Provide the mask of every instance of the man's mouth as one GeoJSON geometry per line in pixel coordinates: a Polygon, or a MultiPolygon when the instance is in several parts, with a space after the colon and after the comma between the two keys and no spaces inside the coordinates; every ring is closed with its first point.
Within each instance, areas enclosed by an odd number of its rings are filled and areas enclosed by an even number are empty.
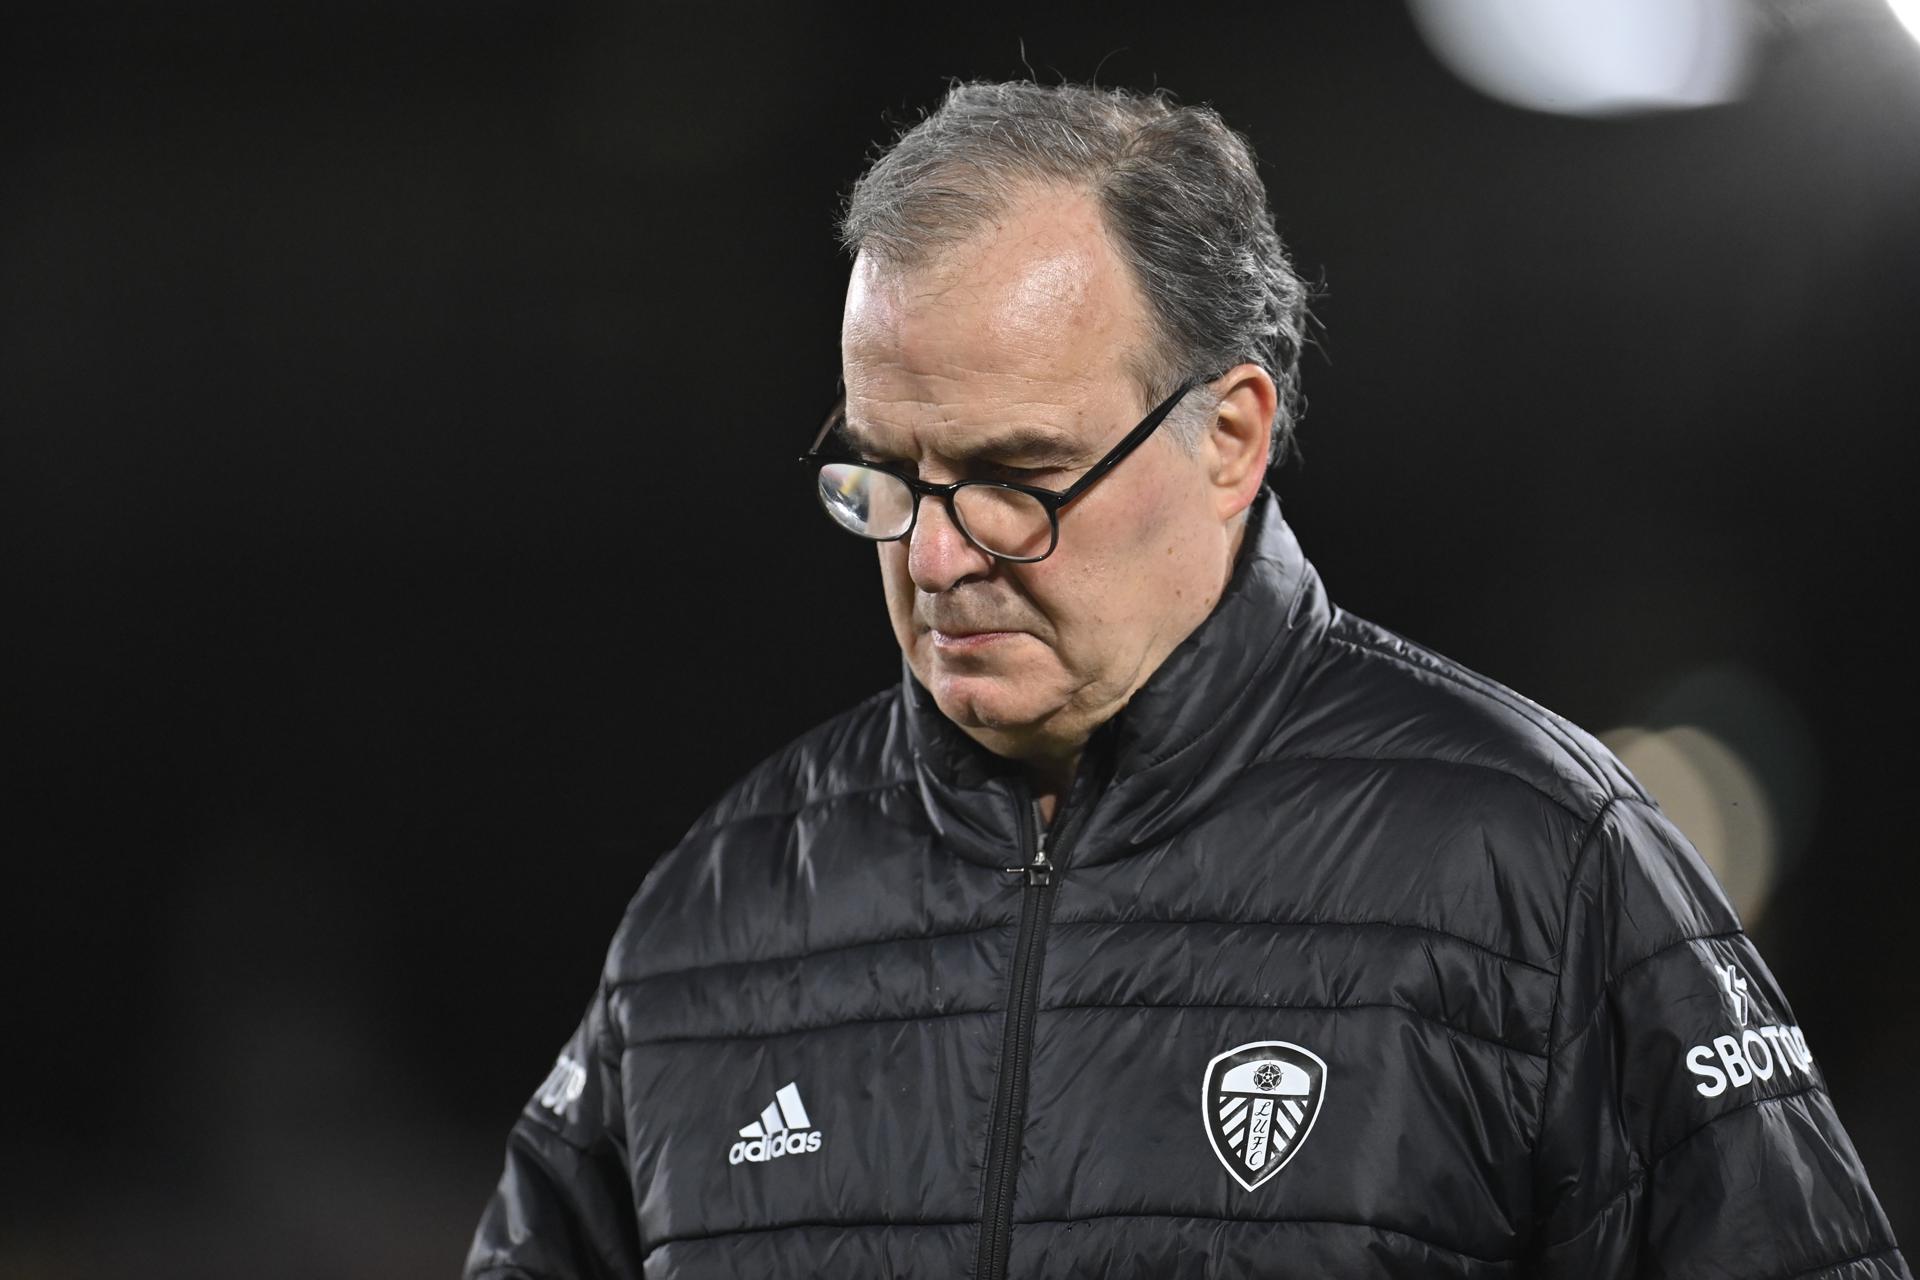
{"type": "Polygon", "coordinates": [[[1022,634],[1016,631],[958,628],[951,630],[929,627],[928,634],[937,650],[949,652],[965,652],[977,650],[1022,634]]]}

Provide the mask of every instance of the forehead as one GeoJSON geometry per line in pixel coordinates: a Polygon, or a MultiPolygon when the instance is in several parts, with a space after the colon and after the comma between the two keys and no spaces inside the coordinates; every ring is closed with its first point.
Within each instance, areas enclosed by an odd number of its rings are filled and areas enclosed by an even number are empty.
{"type": "Polygon", "coordinates": [[[1053,411],[1048,418],[1072,418],[1076,408],[1104,416],[1136,399],[1129,362],[1147,337],[1144,307],[1130,272],[1116,253],[1093,201],[1084,195],[1057,192],[1035,195],[1008,210],[989,226],[922,265],[902,268],[861,255],[854,267],[841,331],[850,420],[879,428],[924,414],[950,421],[1015,409],[1053,411]]]}

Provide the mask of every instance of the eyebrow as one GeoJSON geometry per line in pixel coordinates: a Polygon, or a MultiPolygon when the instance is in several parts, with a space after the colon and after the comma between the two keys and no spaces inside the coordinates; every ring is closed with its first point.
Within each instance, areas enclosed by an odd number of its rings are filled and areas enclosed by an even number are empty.
{"type": "MultiPolygon", "coordinates": [[[[943,455],[957,461],[981,458],[1043,466],[1069,466],[1084,463],[1087,459],[1085,447],[1050,430],[1027,426],[1011,426],[976,442],[963,452],[943,455]]],[[[887,453],[852,425],[842,410],[839,422],[832,433],[854,452],[883,457],[887,453]]]]}

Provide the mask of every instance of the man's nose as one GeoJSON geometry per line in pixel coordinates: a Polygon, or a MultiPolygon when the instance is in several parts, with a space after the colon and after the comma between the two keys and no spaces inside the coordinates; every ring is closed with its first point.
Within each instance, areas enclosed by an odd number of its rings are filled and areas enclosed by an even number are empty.
{"type": "Polygon", "coordinates": [[[919,590],[930,593],[944,591],[972,577],[984,576],[992,570],[993,559],[969,540],[953,520],[946,502],[934,497],[922,497],[913,530],[909,535],[908,562],[909,575],[919,590]]]}

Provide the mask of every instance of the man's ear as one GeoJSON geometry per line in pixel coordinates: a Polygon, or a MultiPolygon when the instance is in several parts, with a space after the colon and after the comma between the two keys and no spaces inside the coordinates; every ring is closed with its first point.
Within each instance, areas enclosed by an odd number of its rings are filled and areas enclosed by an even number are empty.
{"type": "Polygon", "coordinates": [[[1208,478],[1216,503],[1217,515],[1224,521],[1249,508],[1265,480],[1271,441],[1271,429],[1277,405],[1277,392],[1271,376],[1260,366],[1246,363],[1235,367],[1211,384],[1220,402],[1202,442],[1208,478]]]}

